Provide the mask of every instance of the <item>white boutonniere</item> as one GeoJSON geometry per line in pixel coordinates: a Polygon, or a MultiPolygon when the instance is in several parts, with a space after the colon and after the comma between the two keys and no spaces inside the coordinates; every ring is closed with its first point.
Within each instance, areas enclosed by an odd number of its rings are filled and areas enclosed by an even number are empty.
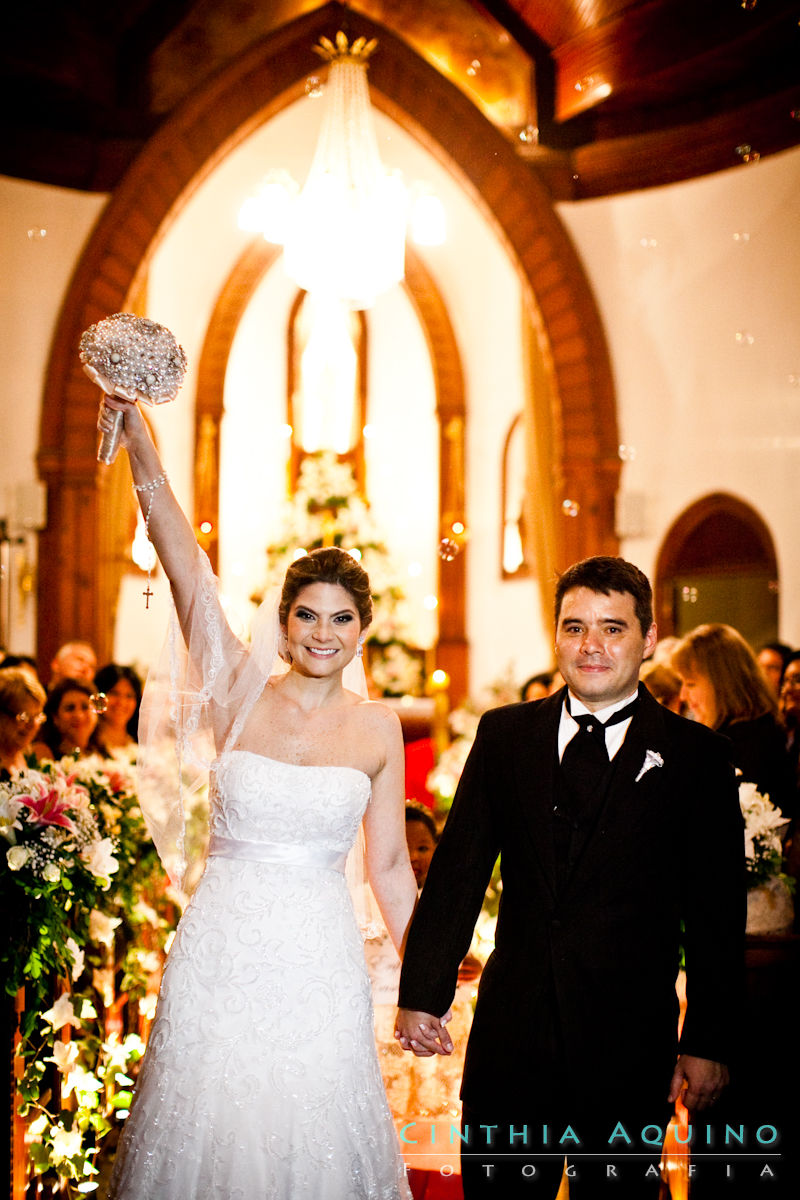
{"type": "Polygon", "coordinates": [[[638,783],[648,771],[655,767],[663,768],[664,762],[662,755],[656,751],[649,749],[646,752],[643,764],[634,782],[638,783]]]}

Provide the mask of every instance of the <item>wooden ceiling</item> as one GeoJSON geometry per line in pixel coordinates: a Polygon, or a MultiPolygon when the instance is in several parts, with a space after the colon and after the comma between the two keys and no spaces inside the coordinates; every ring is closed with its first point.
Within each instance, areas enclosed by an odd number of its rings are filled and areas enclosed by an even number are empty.
{"type": "MultiPolygon", "coordinates": [[[[355,37],[360,14],[387,27],[456,83],[542,173],[557,198],[597,196],[684,179],[735,166],[800,143],[800,0],[384,0],[363,0],[345,5],[331,3],[331,32],[344,22],[355,37]]],[[[1,20],[2,106],[0,174],[99,192],[113,189],[150,135],[213,74],[290,21],[323,5],[312,0],[135,0],[111,7],[103,0],[42,0],[32,9],[8,5],[1,20]]]]}

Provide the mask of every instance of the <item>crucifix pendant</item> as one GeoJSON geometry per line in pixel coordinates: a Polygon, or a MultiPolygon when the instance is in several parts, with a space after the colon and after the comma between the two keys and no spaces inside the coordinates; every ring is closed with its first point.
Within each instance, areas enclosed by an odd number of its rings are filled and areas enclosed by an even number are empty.
{"type": "Polygon", "coordinates": [[[149,601],[150,597],[154,594],[150,588],[150,582],[148,578],[146,590],[142,593],[146,599],[146,609],[150,610],[149,609],[149,601]]]}

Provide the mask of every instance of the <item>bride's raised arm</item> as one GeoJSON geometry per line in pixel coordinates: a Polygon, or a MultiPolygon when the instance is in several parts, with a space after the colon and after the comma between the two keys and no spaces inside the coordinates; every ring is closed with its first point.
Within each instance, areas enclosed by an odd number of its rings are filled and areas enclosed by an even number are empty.
{"type": "Polygon", "coordinates": [[[108,428],[111,420],[107,413],[114,411],[122,412],[124,417],[121,445],[127,450],[138,500],[148,527],[148,533],[170,583],[181,628],[187,637],[193,598],[197,582],[200,551],[192,528],[174,495],[137,403],[105,395],[97,426],[102,430],[108,428]]]}

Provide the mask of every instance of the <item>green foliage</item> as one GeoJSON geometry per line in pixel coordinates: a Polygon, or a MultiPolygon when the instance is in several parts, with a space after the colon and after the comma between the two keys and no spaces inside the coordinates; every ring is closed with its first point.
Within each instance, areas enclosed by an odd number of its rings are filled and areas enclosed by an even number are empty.
{"type": "Polygon", "coordinates": [[[166,894],[165,882],[137,801],[130,764],[94,758],[48,763],[29,762],[28,769],[0,786],[0,884],[5,920],[0,937],[0,959],[8,995],[25,995],[18,1027],[23,1072],[17,1083],[18,1113],[27,1121],[29,1171],[52,1189],[76,1196],[94,1190],[95,1161],[112,1126],[131,1107],[133,1072],[144,1050],[135,1001],[154,992],[166,940],[178,913],[166,894]]]}

